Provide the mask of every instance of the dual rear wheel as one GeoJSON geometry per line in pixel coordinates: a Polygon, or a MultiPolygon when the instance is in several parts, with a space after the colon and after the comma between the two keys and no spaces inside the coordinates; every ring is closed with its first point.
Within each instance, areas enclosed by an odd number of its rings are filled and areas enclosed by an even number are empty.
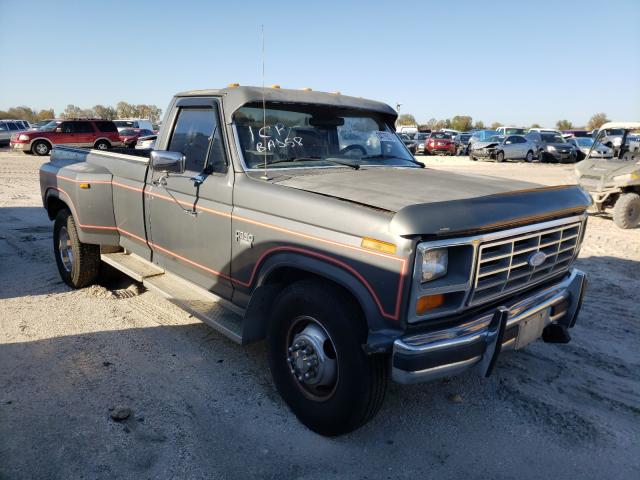
{"type": "MultiPolygon", "coordinates": [[[[289,407],[302,423],[319,434],[333,436],[347,433],[358,428],[372,418],[380,408],[384,399],[388,378],[388,357],[384,355],[367,355],[361,346],[366,343],[367,329],[362,313],[352,297],[340,288],[324,281],[311,279],[298,281],[284,288],[276,299],[271,310],[267,337],[268,359],[273,379],[277,389],[289,407]]],[[[56,263],[61,277],[66,284],[74,288],[83,288],[95,282],[100,272],[100,246],[80,242],[74,217],[68,209],[62,209],[56,216],[54,226],[54,250],[56,263]]]]}

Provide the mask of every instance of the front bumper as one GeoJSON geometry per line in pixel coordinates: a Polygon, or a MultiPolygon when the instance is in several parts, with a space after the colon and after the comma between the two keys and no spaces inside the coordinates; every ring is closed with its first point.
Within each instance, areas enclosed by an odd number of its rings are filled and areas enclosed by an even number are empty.
{"type": "Polygon", "coordinates": [[[547,155],[553,157],[556,161],[561,162],[568,162],[573,163],[577,161],[577,154],[574,152],[564,153],[556,151],[546,151],[547,155]]]}
{"type": "Polygon", "coordinates": [[[12,142],[10,144],[10,148],[14,150],[26,151],[30,150],[32,144],[28,143],[12,142]]]}
{"type": "Polygon", "coordinates": [[[483,377],[490,374],[502,350],[521,348],[528,342],[542,336],[546,341],[566,343],[569,339],[567,329],[573,327],[580,309],[586,284],[586,274],[573,268],[562,280],[555,284],[533,292],[510,303],[482,313],[461,325],[450,328],[402,337],[394,341],[392,359],[392,380],[405,384],[422,382],[457,374],[474,366],[483,377]],[[557,338],[558,331],[565,335],[561,340],[557,338]],[[541,328],[536,334],[537,325],[541,328]]]}

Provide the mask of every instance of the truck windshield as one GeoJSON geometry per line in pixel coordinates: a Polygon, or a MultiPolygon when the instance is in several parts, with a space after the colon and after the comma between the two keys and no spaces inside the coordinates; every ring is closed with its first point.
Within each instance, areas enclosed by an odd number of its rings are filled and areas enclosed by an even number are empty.
{"type": "Polygon", "coordinates": [[[279,105],[270,105],[263,111],[260,105],[248,105],[237,110],[234,115],[234,123],[245,164],[249,169],[260,168],[266,163],[280,168],[333,166],[337,164],[353,166],[370,165],[399,166],[414,166],[418,165],[399,137],[385,122],[383,118],[374,112],[348,110],[318,105],[279,105]]]}

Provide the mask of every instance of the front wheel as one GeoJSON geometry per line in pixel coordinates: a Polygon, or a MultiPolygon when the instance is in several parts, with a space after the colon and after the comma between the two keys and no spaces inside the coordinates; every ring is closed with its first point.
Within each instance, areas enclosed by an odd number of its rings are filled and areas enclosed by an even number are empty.
{"type": "Polygon", "coordinates": [[[533,162],[533,153],[530,149],[530,151],[528,151],[525,158],[526,162],[530,163],[533,162]]]}
{"type": "Polygon", "coordinates": [[[50,144],[45,141],[41,140],[37,141],[32,145],[32,149],[31,149],[33,153],[39,156],[45,156],[49,154],[51,149],[51,148],[50,144]]]}
{"type": "Polygon", "coordinates": [[[100,246],[83,243],[79,239],[74,218],[69,210],[63,208],[55,218],[53,237],[55,260],[62,280],[72,288],[82,288],[94,283],[98,277],[100,266],[100,246]]]}
{"type": "Polygon", "coordinates": [[[500,163],[504,162],[504,152],[497,152],[496,157],[496,162],[500,163]]]}
{"type": "Polygon", "coordinates": [[[342,290],[329,284],[314,280],[304,280],[286,287],[276,300],[272,312],[268,335],[268,353],[270,369],[277,389],[287,404],[300,421],[313,431],[322,435],[332,436],[344,434],[354,430],[366,423],[377,413],[383,401],[387,383],[387,358],[382,355],[366,355],[361,346],[366,340],[367,330],[359,310],[352,299],[342,290]]]}
{"type": "Polygon", "coordinates": [[[640,195],[633,193],[626,193],[621,195],[616,202],[613,211],[613,221],[620,229],[629,229],[637,227],[640,223],[640,195]]]}

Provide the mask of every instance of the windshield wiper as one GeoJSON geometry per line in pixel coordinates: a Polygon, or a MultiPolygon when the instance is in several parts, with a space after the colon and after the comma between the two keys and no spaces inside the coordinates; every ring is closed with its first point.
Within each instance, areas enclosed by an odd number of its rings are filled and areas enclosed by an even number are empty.
{"type": "Polygon", "coordinates": [[[407,159],[402,157],[396,156],[391,155],[391,156],[380,154],[378,155],[371,155],[360,157],[360,160],[377,159],[396,159],[408,161],[420,167],[421,168],[425,168],[424,164],[421,163],[414,159],[407,159]]]}
{"type": "Polygon", "coordinates": [[[360,167],[360,165],[347,162],[343,162],[337,159],[331,158],[325,158],[318,156],[312,156],[308,157],[295,157],[287,159],[280,159],[272,161],[266,163],[269,165],[280,163],[286,163],[300,161],[300,162],[309,161],[325,161],[336,164],[349,167],[358,170],[360,167]]]}

